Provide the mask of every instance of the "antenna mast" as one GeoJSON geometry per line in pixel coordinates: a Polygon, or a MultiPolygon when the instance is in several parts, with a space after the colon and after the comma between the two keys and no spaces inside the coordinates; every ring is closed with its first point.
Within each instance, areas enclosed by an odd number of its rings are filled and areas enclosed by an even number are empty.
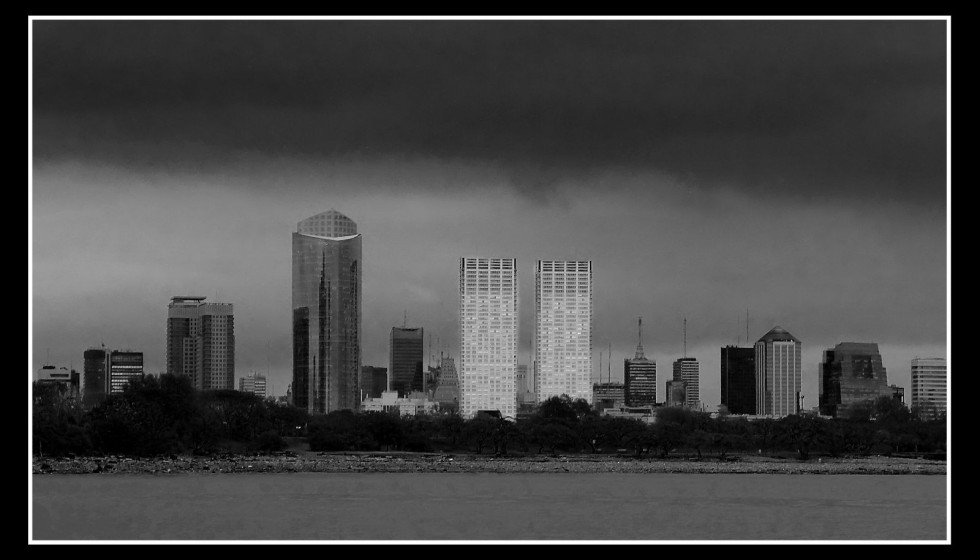
{"type": "Polygon", "coordinates": [[[686,316],[684,319],[684,358],[686,358],[687,357],[686,352],[686,316]]]}
{"type": "MultiPolygon", "coordinates": [[[[609,358],[607,361],[607,382],[611,383],[611,342],[609,342],[609,358]]],[[[601,371],[600,374],[601,376],[601,371]]]]}

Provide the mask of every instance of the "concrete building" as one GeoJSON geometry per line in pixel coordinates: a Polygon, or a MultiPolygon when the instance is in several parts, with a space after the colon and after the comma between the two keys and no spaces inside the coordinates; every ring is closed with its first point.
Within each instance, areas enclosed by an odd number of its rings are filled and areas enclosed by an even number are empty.
{"type": "Polygon", "coordinates": [[[747,415],[754,415],[756,411],[755,368],[755,349],[751,347],[739,347],[730,345],[721,348],[721,358],[720,362],[721,376],[721,387],[720,404],[725,406],[730,414],[747,415]]]}
{"type": "Polygon", "coordinates": [[[517,408],[516,374],[518,341],[518,283],[516,259],[506,258],[462,257],[460,261],[460,362],[459,367],[460,389],[460,413],[465,419],[473,418],[479,411],[495,411],[502,416],[516,417],[517,408]]]}
{"type": "Polygon", "coordinates": [[[62,394],[73,397],[78,397],[80,394],[80,377],[79,372],[63,367],[58,368],[53,365],[46,364],[36,371],[35,381],[40,385],[55,385],[60,388],[62,394]]]}
{"type": "Polygon", "coordinates": [[[361,333],[361,287],[362,283],[361,246],[362,240],[355,223],[333,209],[300,221],[292,235],[292,251],[293,364],[292,395],[294,405],[311,413],[326,413],[341,409],[357,410],[360,397],[361,333]]]}
{"type": "Polygon", "coordinates": [[[632,407],[653,406],[657,404],[657,376],[656,361],[646,358],[642,344],[642,318],[638,318],[638,344],[633,359],[624,359],[624,378],[623,387],[625,404],[632,407]]]}
{"type": "Polygon", "coordinates": [[[886,372],[876,343],[843,342],[823,352],[823,359],[820,365],[819,390],[819,409],[821,415],[844,418],[849,417],[852,410],[857,406],[870,404],[881,396],[892,397],[893,391],[888,385],[886,372]]]}
{"type": "Polygon", "coordinates": [[[383,392],[388,391],[388,369],[384,367],[378,367],[365,365],[361,367],[360,387],[362,398],[380,398],[383,392]]]}
{"type": "Polygon", "coordinates": [[[403,396],[414,391],[426,392],[427,386],[423,370],[423,350],[424,328],[392,327],[390,335],[389,358],[389,385],[388,390],[394,391],[403,396]]]}
{"type": "Polygon", "coordinates": [[[756,415],[763,416],[782,417],[799,412],[801,383],[801,341],[777,325],[755,343],[756,391],[756,415]]]}
{"type": "Polygon", "coordinates": [[[538,260],[535,274],[535,325],[534,348],[535,353],[534,392],[539,403],[556,396],[567,395],[573,400],[583,399],[591,404],[592,394],[592,307],[593,281],[591,261],[538,260]]]}
{"type": "Polygon", "coordinates": [[[945,358],[914,358],[911,363],[911,409],[916,410],[927,419],[944,418],[947,412],[947,367],[945,358]]]}
{"type": "Polygon", "coordinates": [[[518,404],[532,404],[537,402],[533,389],[534,385],[533,377],[531,375],[531,368],[526,364],[518,364],[516,378],[518,404]]]}
{"type": "Polygon", "coordinates": [[[252,393],[264,399],[267,395],[267,380],[265,376],[256,373],[253,371],[246,376],[239,379],[239,391],[242,392],[252,393]]]}
{"type": "Polygon", "coordinates": [[[204,296],[173,296],[168,307],[167,338],[167,373],[189,377],[194,387],[199,390],[233,390],[235,386],[235,342],[233,304],[227,303],[206,303],[204,296]]]}
{"type": "Polygon", "coordinates": [[[687,401],[686,382],[682,380],[674,379],[666,381],[666,406],[686,406],[687,401]]]}
{"type": "Polygon", "coordinates": [[[444,408],[459,407],[459,377],[455,365],[455,359],[444,356],[440,358],[440,372],[438,385],[435,390],[432,399],[437,402],[444,408]]]}
{"type": "Polygon", "coordinates": [[[683,381],[685,388],[685,406],[693,410],[702,410],[699,388],[699,363],[694,357],[684,357],[678,359],[673,362],[673,381],[683,381]]]}
{"type": "Polygon", "coordinates": [[[109,394],[118,394],[123,392],[125,388],[131,381],[142,377],[144,373],[143,365],[144,361],[143,352],[139,352],[128,350],[111,350],[108,355],[108,368],[109,390],[109,394]]]}

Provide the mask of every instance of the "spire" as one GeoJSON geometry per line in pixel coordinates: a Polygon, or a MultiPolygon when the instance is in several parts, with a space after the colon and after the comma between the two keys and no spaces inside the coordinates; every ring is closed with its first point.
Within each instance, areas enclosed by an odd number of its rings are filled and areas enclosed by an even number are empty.
{"type": "Polygon", "coordinates": [[[634,359],[636,360],[645,359],[645,355],[642,346],[642,317],[638,317],[638,343],[634,359]]]}

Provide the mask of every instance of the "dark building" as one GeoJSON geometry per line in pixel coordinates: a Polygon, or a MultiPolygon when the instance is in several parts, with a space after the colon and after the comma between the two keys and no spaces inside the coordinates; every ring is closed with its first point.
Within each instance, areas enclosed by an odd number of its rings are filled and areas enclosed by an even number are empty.
{"type": "Polygon", "coordinates": [[[361,369],[360,385],[363,398],[380,398],[383,392],[387,390],[387,368],[364,365],[361,369]]]}
{"type": "Polygon", "coordinates": [[[108,366],[109,380],[109,394],[122,393],[128,383],[135,379],[142,377],[143,373],[143,353],[126,350],[112,350],[109,354],[109,362],[108,366]]]}
{"type": "Polygon", "coordinates": [[[108,350],[104,347],[92,347],[86,350],[83,355],[82,399],[83,406],[90,408],[100,404],[107,396],[107,362],[108,350]]]}
{"type": "Polygon", "coordinates": [[[888,396],[894,398],[894,390],[888,386],[886,372],[876,343],[864,343],[844,342],[824,351],[823,360],[820,365],[819,408],[822,415],[847,418],[851,409],[857,405],[867,405],[881,396],[888,396]]]}
{"type": "Polygon", "coordinates": [[[600,413],[605,409],[618,408],[625,405],[625,388],[624,383],[614,382],[600,383],[593,383],[593,408],[600,413]]]}
{"type": "Polygon", "coordinates": [[[666,406],[685,406],[687,401],[686,382],[681,380],[672,380],[674,379],[666,381],[666,406]]]}
{"type": "Polygon", "coordinates": [[[300,221],[292,235],[293,375],[292,384],[293,405],[312,413],[326,413],[342,409],[357,410],[360,400],[361,260],[361,237],[353,221],[336,211],[331,210],[300,221]]]}
{"type": "Polygon", "coordinates": [[[721,348],[721,404],[725,406],[731,414],[739,414],[754,415],[756,411],[755,364],[755,349],[751,347],[726,346],[721,348]]]}
{"type": "Polygon", "coordinates": [[[624,360],[624,381],[623,386],[625,405],[633,407],[657,405],[657,379],[656,362],[645,357],[642,345],[642,318],[638,322],[638,343],[634,358],[624,360]]]}
{"type": "Polygon", "coordinates": [[[391,331],[390,344],[390,360],[389,364],[390,378],[390,389],[397,392],[399,396],[403,397],[414,391],[426,392],[426,382],[423,372],[423,328],[393,327],[391,331]]]}

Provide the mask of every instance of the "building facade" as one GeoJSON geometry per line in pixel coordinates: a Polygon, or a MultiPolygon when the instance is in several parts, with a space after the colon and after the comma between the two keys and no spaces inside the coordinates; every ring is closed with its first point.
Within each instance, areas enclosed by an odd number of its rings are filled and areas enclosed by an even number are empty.
{"type": "Polygon", "coordinates": [[[687,401],[686,392],[686,382],[682,380],[672,379],[666,382],[666,395],[665,404],[668,406],[685,406],[687,401]]]}
{"type": "Polygon", "coordinates": [[[438,384],[434,392],[432,399],[444,407],[454,407],[458,408],[459,402],[459,377],[456,368],[454,358],[444,356],[440,358],[440,371],[438,384]]]}
{"type": "Polygon", "coordinates": [[[593,408],[600,413],[607,409],[619,408],[625,406],[625,388],[624,383],[617,382],[593,383],[593,408]]]}
{"type": "Polygon", "coordinates": [[[81,383],[81,394],[83,406],[90,408],[95,406],[104,401],[108,393],[107,386],[108,350],[102,345],[101,347],[91,347],[83,352],[83,372],[81,383]]]}
{"type": "Polygon", "coordinates": [[[137,352],[129,350],[113,350],[109,352],[108,365],[109,394],[118,394],[123,392],[127,384],[134,380],[142,377],[144,373],[144,359],[143,352],[137,352]]]}
{"type": "Polygon", "coordinates": [[[382,393],[388,389],[388,369],[385,367],[378,367],[365,365],[361,367],[360,387],[361,393],[361,400],[368,398],[380,398],[382,393]]]}
{"type": "Polygon", "coordinates": [[[426,380],[423,374],[423,348],[424,332],[423,328],[392,327],[390,335],[389,358],[389,390],[404,396],[413,391],[426,392],[427,386],[426,380]]]}
{"type": "Polygon", "coordinates": [[[266,377],[253,371],[246,376],[239,379],[239,391],[242,392],[252,393],[264,399],[267,395],[267,381],[266,377]]]}
{"type": "Polygon", "coordinates": [[[721,376],[721,395],[720,402],[731,414],[752,415],[756,414],[755,367],[755,349],[751,347],[726,346],[721,348],[721,358],[720,362],[721,376]]]}
{"type": "Polygon", "coordinates": [[[361,237],[354,222],[333,209],[300,221],[292,235],[292,251],[293,365],[292,396],[294,405],[311,413],[325,413],[345,409],[357,409],[360,398],[359,390],[361,351],[360,345],[361,317],[361,237]]]}
{"type": "Polygon", "coordinates": [[[685,388],[685,400],[684,405],[694,410],[701,410],[701,405],[699,387],[699,363],[694,357],[685,357],[677,359],[673,363],[673,381],[683,381],[685,388]]]}
{"type": "Polygon", "coordinates": [[[459,370],[460,392],[460,414],[465,418],[471,418],[481,411],[496,411],[502,416],[516,417],[516,374],[518,343],[518,283],[516,259],[505,258],[462,257],[460,261],[460,359],[459,370]]]}
{"type": "Polygon", "coordinates": [[[638,318],[638,344],[633,359],[624,359],[624,380],[623,385],[625,405],[631,407],[652,406],[657,404],[657,380],[656,361],[646,358],[642,344],[642,318],[638,318]]]}
{"type": "Polygon", "coordinates": [[[202,296],[174,296],[168,307],[167,338],[167,373],[188,377],[197,390],[233,390],[235,386],[235,342],[233,305],[229,303],[206,303],[202,296]]]}
{"type": "Polygon", "coordinates": [[[945,358],[914,358],[911,363],[911,408],[916,410],[927,419],[935,419],[945,417],[947,410],[947,367],[945,358]]]}
{"type": "Polygon", "coordinates": [[[756,415],[780,417],[798,413],[801,384],[801,342],[791,334],[777,325],[755,343],[756,391],[756,415]]]}
{"type": "Polygon", "coordinates": [[[852,409],[861,405],[868,405],[881,396],[893,397],[893,391],[888,385],[886,372],[876,343],[843,342],[823,352],[823,359],[820,365],[819,390],[819,410],[822,415],[845,418],[849,417],[852,409]]]}
{"type": "Polygon", "coordinates": [[[593,281],[591,261],[538,260],[535,276],[535,325],[534,348],[535,352],[534,391],[537,401],[542,402],[554,396],[568,395],[572,400],[583,399],[592,404],[592,307],[593,281]]]}

